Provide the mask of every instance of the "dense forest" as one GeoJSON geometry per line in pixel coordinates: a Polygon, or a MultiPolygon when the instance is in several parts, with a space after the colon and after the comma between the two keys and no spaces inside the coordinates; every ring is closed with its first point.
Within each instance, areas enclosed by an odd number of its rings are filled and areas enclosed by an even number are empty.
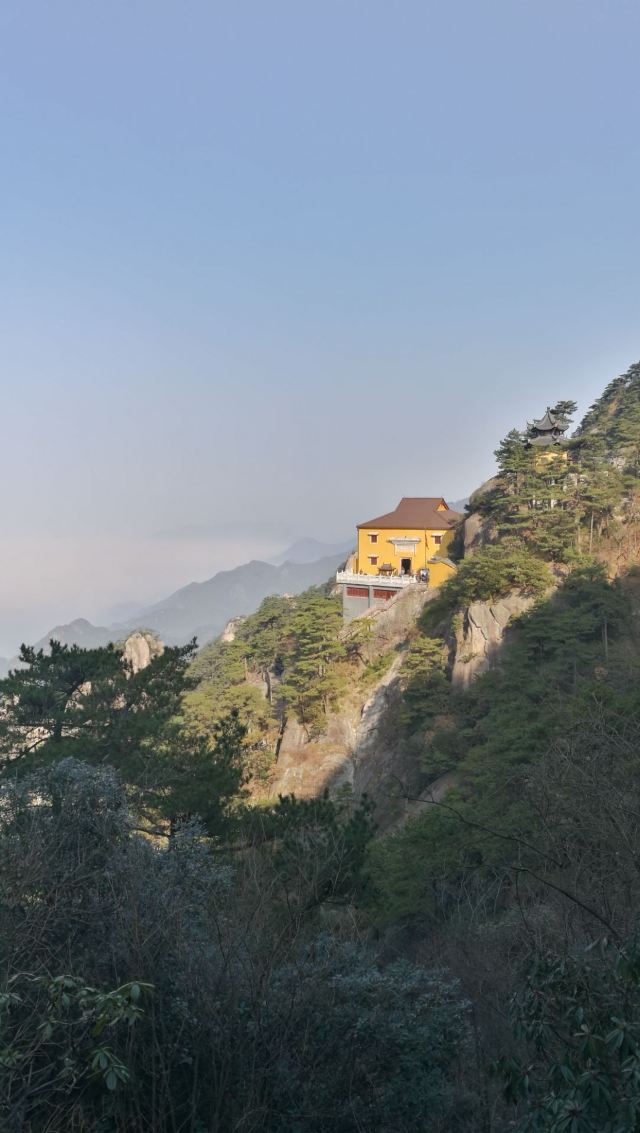
{"type": "MultiPolygon", "coordinates": [[[[164,650],[135,672],[120,645],[88,650],[53,643],[48,653],[23,647],[20,666],[0,684],[0,958],[0,1126],[12,1133],[235,1133],[416,1133],[529,1131],[622,1133],[640,1128],[640,780],[640,640],[640,363],[608,386],[576,431],[540,462],[528,427],[510,432],[497,449],[498,474],[468,507],[481,531],[480,543],[466,556],[460,531],[457,573],[424,608],[401,651],[401,693],[385,724],[415,766],[404,822],[383,822],[379,799],[353,798],[347,790],[314,799],[270,798],[267,788],[287,720],[294,719],[312,742],[355,687],[372,687],[393,660],[388,652],[371,653],[366,617],[345,628],[330,584],[297,597],[269,597],[223,641],[164,650]],[[527,600],[502,641],[499,658],[465,688],[452,680],[452,658],[465,610],[515,593],[527,600]],[[429,785],[444,775],[447,792],[429,796],[429,785]]],[[[564,400],[552,409],[568,425],[576,405],[564,400]]]]}

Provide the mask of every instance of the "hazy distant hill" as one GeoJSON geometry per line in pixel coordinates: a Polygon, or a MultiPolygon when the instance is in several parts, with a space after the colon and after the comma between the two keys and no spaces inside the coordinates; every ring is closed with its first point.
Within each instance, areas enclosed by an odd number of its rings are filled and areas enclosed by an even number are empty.
{"type": "Polygon", "coordinates": [[[77,644],[85,648],[90,648],[102,646],[113,639],[113,631],[112,627],[95,626],[84,618],[78,618],[65,625],[59,625],[51,629],[45,636],[35,643],[35,648],[46,648],[52,638],[67,645],[77,644]]]}
{"type": "MultiPolygon", "coordinates": [[[[86,619],[78,618],[67,624],[57,625],[50,630],[43,637],[33,644],[35,648],[48,650],[49,643],[53,639],[68,645],[76,644],[85,648],[90,648],[102,646],[115,639],[113,628],[100,626],[95,626],[86,619]]],[[[19,666],[18,656],[14,656],[10,660],[0,659],[0,676],[5,676],[8,670],[19,666]]]]}
{"type": "MultiPolygon", "coordinates": [[[[83,618],[53,628],[35,644],[45,649],[52,638],[64,643],[93,647],[120,640],[133,630],[143,628],[154,630],[166,644],[181,644],[196,636],[201,644],[218,635],[232,617],[253,612],[264,598],[270,594],[299,593],[311,586],[325,584],[346,557],[346,550],[309,562],[285,562],[278,565],[254,560],[231,570],[219,572],[206,582],[189,584],[158,603],[142,609],[132,617],[109,626],[95,626],[83,618]]],[[[16,662],[14,657],[9,663],[0,661],[0,675],[16,662]]]]}
{"type": "Polygon", "coordinates": [[[264,598],[271,594],[298,593],[311,586],[325,583],[347,555],[342,551],[309,563],[285,563],[276,565],[255,560],[231,570],[219,572],[204,583],[193,583],[177,591],[165,600],[145,609],[139,614],[116,627],[120,632],[140,627],[152,629],[168,644],[182,643],[195,635],[203,642],[219,634],[231,617],[253,612],[264,598]]]}
{"type": "Polygon", "coordinates": [[[136,601],[126,601],[117,603],[106,610],[103,616],[110,625],[132,619],[143,610],[146,608],[147,603],[136,601]]]}
{"type": "Polygon", "coordinates": [[[335,544],[324,543],[313,538],[303,538],[294,543],[286,550],[269,561],[276,565],[281,565],[287,562],[293,564],[309,564],[331,556],[340,555],[345,558],[350,551],[354,549],[355,543],[355,536],[351,539],[335,544]]]}

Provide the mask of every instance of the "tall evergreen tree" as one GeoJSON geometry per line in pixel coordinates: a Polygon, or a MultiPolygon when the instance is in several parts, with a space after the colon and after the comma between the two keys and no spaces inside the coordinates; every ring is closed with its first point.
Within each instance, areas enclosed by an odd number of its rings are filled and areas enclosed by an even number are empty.
{"type": "Polygon", "coordinates": [[[21,665],[0,682],[0,757],[4,774],[22,772],[71,756],[96,764],[110,764],[118,769],[129,783],[142,782],[147,776],[147,764],[169,721],[179,712],[184,692],[192,683],[187,670],[195,650],[195,641],[184,647],[167,648],[139,672],[134,672],[120,647],[110,645],[92,650],[51,641],[49,652],[22,645],[19,657],[21,665]]]}

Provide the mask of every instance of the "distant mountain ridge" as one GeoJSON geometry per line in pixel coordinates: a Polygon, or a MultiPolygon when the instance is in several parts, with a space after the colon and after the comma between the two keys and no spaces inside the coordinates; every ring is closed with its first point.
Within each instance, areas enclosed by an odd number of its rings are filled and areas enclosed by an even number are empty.
{"type": "Polygon", "coordinates": [[[100,647],[113,639],[113,628],[102,626],[95,626],[86,619],[78,618],[67,624],[55,626],[41,639],[34,644],[36,649],[45,648],[53,638],[63,644],[71,645],[75,644],[87,648],[100,647]]]}
{"type": "MultiPolygon", "coordinates": [[[[255,560],[232,569],[220,572],[202,583],[194,582],[176,591],[160,602],[144,608],[132,617],[109,626],[95,626],[86,619],[79,618],[65,625],[55,626],[36,643],[37,648],[46,648],[52,638],[69,645],[76,644],[86,648],[102,646],[111,641],[120,641],[133,631],[139,629],[153,630],[168,645],[184,644],[195,636],[200,645],[219,635],[232,617],[254,612],[264,598],[272,594],[299,593],[312,586],[326,583],[346,557],[346,551],[342,550],[311,562],[285,562],[278,564],[255,560]]],[[[17,657],[0,666],[0,674],[16,664],[17,657]]]]}
{"type": "MultiPolygon", "coordinates": [[[[96,626],[84,618],[78,618],[67,624],[57,625],[50,630],[40,639],[34,643],[34,648],[47,650],[51,640],[55,640],[64,645],[77,645],[83,648],[94,648],[103,646],[112,641],[119,640],[124,634],[115,635],[113,628],[102,626],[96,626]]],[[[9,659],[0,658],[0,678],[6,675],[9,670],[21,666],[17,655],[9,659]]]]}
{"type": "Polygon", "coordinates": [[[461,499],[452,501],[447,501],[449,506],[451,510],[461,513],[465,511],[466,506],[469,502],[469,496],[468,496],[461,499]]]}
{"type": "Polygon", "coordinates": [[[202,583],[192,583],[178,590],[163,601],[145,609],[135,617],[113,628],[121,632],[139,628],[148,628],[159,634],[165,644],[181,644],[196,635],[201,643],[219,634],[231,617],[253,612],[264,598],[271,594],[298,593],[311,586],[325,583],[345,558],[345,553],[340,552],[309,563],[295,563],[287,562],[277,565],[256,560],[227,571],[222,571],[202,583]]]}

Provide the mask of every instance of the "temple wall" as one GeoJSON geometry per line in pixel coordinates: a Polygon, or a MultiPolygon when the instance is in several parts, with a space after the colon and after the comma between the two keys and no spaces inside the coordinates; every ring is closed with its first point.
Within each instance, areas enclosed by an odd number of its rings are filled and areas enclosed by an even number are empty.
{"type": "Polygon", "coordinates": [[[402,528],[392,529],[381,529],[373,527],[358,530],[358,572],[378,576],[380,566],[389,562],[399,574],[401,570],[401,559],[410,557],[412,573],[423,567],[432,570],[428,560],[434,556],[446,557],[448,553],[447,549],[454,537],[454,529],[444,529],[422,530],[402,528]],[[398,549],[391,540],[404,538],[417,539],[415,549],[398,549]],[[370,534],[377,534],[377,542],[371,542],[370,534]],[[371,563],[370,556],[377,556],[377,563],[371,563]],[[438,535],[441,540],[440,544],[435,541],[438,535]]]}

